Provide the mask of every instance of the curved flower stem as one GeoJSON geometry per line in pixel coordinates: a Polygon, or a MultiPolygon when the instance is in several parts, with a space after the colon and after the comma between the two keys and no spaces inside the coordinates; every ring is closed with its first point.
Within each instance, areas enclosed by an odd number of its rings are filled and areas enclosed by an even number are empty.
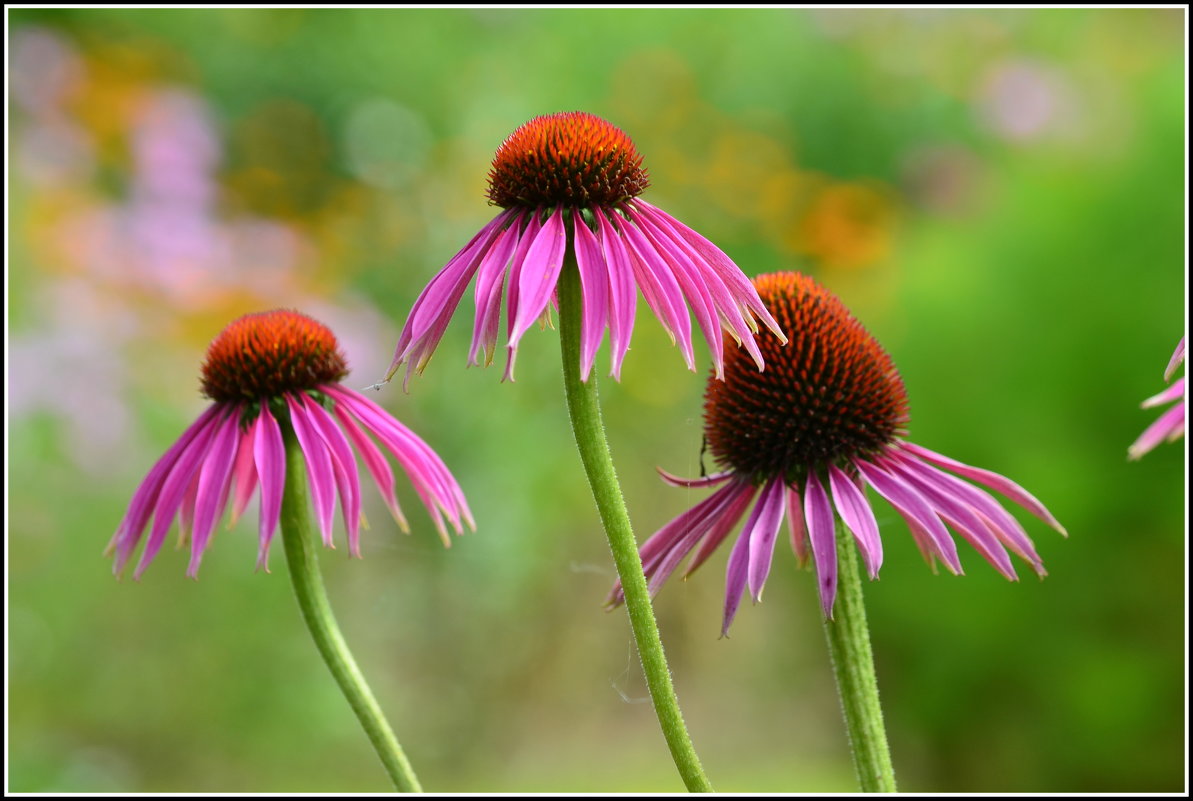
{"type": "Polygon", "coordinates": [[[688,790],[694,792],[713,792],[683,722],[655,620],[636,542],[604,434],[595,376],[584,382],[580,377],[581,288],[578,269],[570,250],[557,283],[564,380],[570,418],[584,468],[606,532],[624,592],[625,602],[655,711],[673,759],[688,790]]]}
{"type": "Polygon", "coordinates": [[[863,600],[861,578],[850,534],[838,518],[836,525],[836,543],[838,562],[838,589],[833,618],[824,623],[833,668],[845,718],[855,768],[862,792],[896,792],[895,781],[878,695],[876,677],[863,600]]]}
{"type": "Polygon", "coordinates": [[[334,618],[319,571],[310,522],[305,466],[301,450],[290,427],[283,425],[286,454],[286,472],[281,514],[281,530],[287,562],[302,615],[324,660],[351,706],[399,793],[423,791],[404,753],[350,652],[334,618]]]}

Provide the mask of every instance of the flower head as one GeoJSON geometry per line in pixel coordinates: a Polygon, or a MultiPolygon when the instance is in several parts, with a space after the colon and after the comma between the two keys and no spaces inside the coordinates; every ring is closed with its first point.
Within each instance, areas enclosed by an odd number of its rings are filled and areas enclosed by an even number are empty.
{"type": "Polygon", "coordinates": [[[460,487],[437,455],[420,439],[371,400],[338,383],[349,371],[332,331],[316,321],[294,311],[279,310],[245,316],[231,323],[210,345],[202,371],[202,390],[213,402],[157,462],[139,486],[109,546],[119,575],[154,519],[134,574],[138,578],[160,549],[176,515],[179,523],[180,545],[189,539],[192,553],[187,574],[194,578],[217,522],[231,497],[234,521],[243,511],[256,488],[260,486],[259,544],[258,567],[266,566],[269,547],[279,522],[286,467],[283,427],[294,432],[305,460],[313,502],[325,545],[331,547],[336,498],[338,494],[351,554],[359,557],[359,526],[362,520],[360,487],[353,445],[364,461],[400,528],[409,530],[396,499],[393,471],[370,434],[396,458],[411,480],[446,545],[450,544],[443,517],[460,533],[462,521],[475,526],[460,487]]]}
{"type": "MultiPolygon", "coordinates": [[[[1141,408],[1149,408],[1174,401],[1178,401],[1148,427],[1128,449],[1130,459],[1138,459],[1164,441],[1172,442],[1184,435],[1185,425],[1185,377],[1181,377],[1164,391],[1142,402],[1141,408]]],[[[1185,337],[1182,337],[1167,366],[1164,375],[1166,381],[1170,380],[1172,375],[1185,357],[1185,337]]]]}
{"type": "MultiPolygon", "coordinates": [[[[837,583],[834,510],[853,535],[871,579],[876,577],[882,562],[882,542],[865,486],[871,487],[905,519],[916,543],[930,565],[938,559],[955,575],[963,571],[946,523],[1009,580],[1016,577],[1007,549],[1026,560],[1041,577],[1046,571],[1023,527],[991,495],[963,479],[995,489],[1064,534],[1064,530],[1040,502],[1014,482],[998,474],[961,463],[904,440],[909,411],[904,385],[890,357],[835,296],[811,279],[795,272],[760,276],[754,283],[764,303],[792,338],[785,345],[764,331],[755,338],[768,366],[765,372],[754,371],[741,348],[727,353],[724,381],[708,380],[705,410],[705,437],[720,471],[706,477],[686,480],[659,470],[666,482],[681,487],[720,487],[711,495],[667,524],[644,543],[639,551],[652,594],[657,591],[685,557],[694,552],[684,576],[699,567],[730,533],[752,502],[754,506],[729,556],[722,633],[727,632],[747,587],[755,601],[760,600],[783,519],[787,519],[791,545],[800,564],[814,559],[823,611],[831,618],[837,583]]],[[[621,603],[621,587],[616,585],[608,600],[621,603]]]]}
{"type": "Polygon", "coordinates": [[[713,352],[714,371],[720,376],[723,362],[722,327],[746,347],[760,370],[764,364],[753,338],[759,320],[783,340],[783,334],[740,269],[711,242],[669,215],[637,197],[649,184],[642,160],[629,136],[603,119],[588,113],[574,112],[539,116],[516,130],[497,150],[489,176],[489,201],[503,209],[431,281],[416,300],[401,334],[387,380],[406,362],[407,375],[425,368],[468,284],[476,277],[474,333],[468,359],[470,364],[491,363],[496,346],[504,289],[505,295],[508,358],[505,377],[512,380],[517,345],[529,327],[547,316],[566,257],[574,257],[582,283],[581,374],[586,381],[607,327],[612,354],[611,374],[617,378],[632,335],[638,289],[671,338],[679,343],[689,368],[695,370],[689,307],[713,352]]]}

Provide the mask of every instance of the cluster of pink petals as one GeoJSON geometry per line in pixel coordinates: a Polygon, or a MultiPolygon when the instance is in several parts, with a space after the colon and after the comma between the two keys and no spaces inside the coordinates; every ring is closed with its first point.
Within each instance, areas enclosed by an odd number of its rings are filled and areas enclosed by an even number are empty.
{"type": "Polygon", "coordinates": [[[476,277],[474,333],[468,359],[470,364],[491,363],[496,346],[504,288],[506,309],[508,362],[504,376],[512,381],[517,346],[525,331],[547,314],[569,246],[573,248],[582,283],[581,376],[586,381],[607,327],[613,359],[611,375],[618,379],[634,323],[637,289],[673,340],[678,342],[689,369],[695,370],[689,307],[711,349],[718,378],[723,370],[722,327],[747,348],[761,370],[764,362],[753,339],[759,320],[786,341],[780,329],[741,270],[712,243],[665,212],[637,198],[615,209],[591,208],[595,230],[588,225],[579,209],[571,209],[571,242],[564,208],[508,208],[491,221],[433,278],[415,302],[399,339],[389,377],[407,362],[406,383],[413,371],[420,372],[432,355],[469,283],[476,277]]]}
{"type": "MultiPolygon", "coordinates": [[[[286,456],[280,425],[263,400],[258,417],[246,427],[240,423],[247,404],[217,403],[208,408],[158,461],[140,485],[108,548],[115,553],[114,571],[119,575],[130,559],[152,517],[153,523],[133,576],[139,577],[160,549],[176,515],[182,543],[189,538],[192,549],[187,575],[194,578],[217,523],[231,496],[234,521],[242,513],[255,489],[260,486],[259,544],[258,567],[265,567],[270,544],[279,523],[286,472],[286,456]]],[[[351,554],[359,557],[359,525],[362,519],[359,477],[352,446],[359,452],[397,523],[404,530],[409,530],[395,496],[395,477],[385,457],[365,431],[377,438],[402,466],[430,514],[445,545],[451,545],[443,517],[461,534],[461,521],[475,527],[461,489],[438,456],[422,440],[369,399],[340,385],[322,385],[317,389],[334,402],[331,413],[304,391],[284,395],[288,414],[305,460],[314,508],[325,545],[331,548],[335,503],[338,494],[351,554]]]]}
{"type": "MultiPolygon", "coordinates": [[[[1181,437],[1185,430],[1185,385],[1186,377],[1183,376],[1162,392],[1146,400],[1141,404],[1141,408],[1149,408],[1176,401],[1177,403],[1165,412],[1143,432],[1137,440],[1127,450],[1131,459],[1138,459],[1164,441],[1172,442],[1181,437]]],[[[1167,366],[1164,376],[1166,381],[1170,380],[1172,375],[1185,357],[1185,337],[1182,337],[1167,366]]]]}
{"type": "MultiPolygon", "coordinates": [[[[911,443],[899,441],[883,455],[872,460],[852,459],[855,479],[834,464],[828,467],[828,489],[812,470],[801,487],[777,477],[765,483],[728,559],[722,635],[727,634],[746,588],[757,603],[771,567],[774,545],[786,516],[791,544],[799,563],[806,564],[809,550],[814,560],[823,612],[830,619],[837,588],[837,554],[835,544],[834,509],[855,539],[870,579],[877,578],[883,555],[880,533],[864,489],[868,484],[905,519],[916,543],[931,565],[938,558],[954,575],[963,573],[955,544],[944,524],[949,524],[1007,579],[1017,580],[1007,549],[1025,559],[1040,577],[1045,573],[1041,560],[1021,524],[991,495],[939,467],[999,492],[1062,533],[1064,529],[1037,499],[1014,482],[998,474],[961,463],[911,443]]],[[[730,471],[691,481],[660,472],[668,483],[682,487],[724,486],[656,532],[641,546],[640,553],[651,593],[657,592],[686,556],[695,551],[684,576],[689,575],[704,562],[734,528],[759,491],[752,482],[730,471]]],[[[621,603],[622,587],[616,584],[608,601],[621,603]]]]}

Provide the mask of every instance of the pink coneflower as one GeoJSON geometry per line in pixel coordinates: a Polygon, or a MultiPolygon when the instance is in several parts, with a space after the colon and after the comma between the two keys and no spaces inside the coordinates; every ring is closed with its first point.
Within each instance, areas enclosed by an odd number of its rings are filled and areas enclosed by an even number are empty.
{"type": "MultiPolygon", "coordinates": [[[[1006,549],[1024,558],[1041,577],[1046,571],[1023,527],[992,496],[961,478],[995,489],[1064,534],[1063,528],[1034,496],[1003,476],[961,463],[901,439],[909,416],[905,388],[890,357],[832,293],[798,272],[760,276],[754,282],[764,302],[793,339],[785,345],[763,331],[756,338],[768,366],[765,372],[754,371],[739,348],[728,353],[724,381],[708,380],[704,430],[709,448],[723,471],[698,479],[682,479],[662,472],[664,480],[679,487],[720,487],[716,492],[663,527],[639,549],[651,591],[656,592],[686,556],[695,551],[684,575],[690,574],[708,558],[758,497],[729,557],[722,634],[728,631],[746,587],[755,601],[760,600],[781,523],[786,515],[794,555],[803,564],[812,550],[824,614],[831,618],[838,581],[833,508],[853,535],[871,579],[876,577],[882,562],[882,542],[865,486],[869,485],[904,518],[929,565],[937,558],[955,575],[963,571],[947,523],[1008,579],[1017,579],[1006,549]]],[[[620,584],[608,600],[621,602],[620,584]]]]}
{"type": "Polygon", "coordinates": [[[190,539],[191,553],[188,575],[194,578],[217,521],[231,496],[234,520],[242,513],[258,484],[261,488],[258,567],[265,567],[270,543],[278,527],[286,469],[283,430],[293,431],[304,455],[314,508],[326,546],[332,547],[333,518],[338,494],[351,554],[359,557],[359,525],[362,519],[360,487],[353,445],[364,461],[400,528],[409,530],[396,499],[394,474],[381,450],[367,434],[371,434],[398,460],[425,504],[445,545],[451,545],[443,517],[460,533],[462,521],[475,528],[460,487],[437,455],[419,438],[368,398],[338,383],[349,370],[330,329],[295,311],[278,310],[241,317],[229,325],[210,345],[203,368],[202,393],[215,401],[157,462],[137,490],[108,548],[115,553],[115,573],[123,571],[152,517],[153,524],[133,576],[139,577],[160,549],[176,515],[179,521],[180,543],[190,539]]]}
{"type": "MultiPolygon", "coordinates": [[[[1142,402],[1141,408],[1149,408],[1174,401],[1178,401],[1144,431],[1128,450],[1130,459],[1138,459],[1164,441],[1173,442],[1184,434],[1185,426],[1185,377],[1181,377],[1166,390],[1142,402]]],[[[1172,375],[1185,357],[1185,337],[1182,337],[1167,366],[1164,375],[1166,381],[1170,380],[1172,375]]]]}
{"type": "Polygon", "coordinates": [[[720,376],[723,362],[721,326],[748,349],[760,370],[764,363],[753,338],[759,320],[783,339],[783,335],[738,267],[715,245],[668,214],[638,198],[649,182],[632,140],[618,128],[593,114],[575,112],[538,116],[514,131],[497,150],[489,176],[489,202],[503,208],[431,281],[416,300],[401,335],[386,380],[406,361],[408,382],[412,370],[420,372],[430,358],[469,283],[476,276],[474,333],[468,359],[470,364],[491,363],[496,345],[505,282],[508,361],[504,377],[512,379],[518,341],[536,321],[547,318],[561,269],[569,256],[574,258],[582,281],[581,376],[586,381],[607,326],[612,354],[611,374],[617,379],[631,337],[638,289],[673,340],[679,343],[689,368],[695,370],[689,306],[713,352],[714,369],[720,376]]]}

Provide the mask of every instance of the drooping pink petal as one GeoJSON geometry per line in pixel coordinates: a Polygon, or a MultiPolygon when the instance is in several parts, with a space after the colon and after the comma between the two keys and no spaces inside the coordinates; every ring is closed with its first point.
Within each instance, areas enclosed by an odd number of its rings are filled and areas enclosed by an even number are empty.
{"type": "Polygon", "coordinates": [[[1160,393],[1147,399],[1141,403],[1141,408],[1150,408],[1184,398],[1185,394],[1186,378],[1182,377],[1160,393]]]}
{"type": "Polygon", "coordinates": [[[717,548],[741,518],[743,513],[754,497],[757,488],[745,481],[734,481],[722,489],[728,493],[725,503],[685,570],[684,579],[689,576],[704,563],[717,548]]]}
{"type": "MultiPolygon", "coordinates": [[[[764,366],[763,358],[753,335],[756,329],[752,318],[743,317],[742,311],[744,306],[739,303],[720,276],[694,248],[678,234],[665,218],[650,212],[637,214],[633,219],[646,231],[650,232],[659,250],[674,258],[674,266],[684,270],[694,284],[698,282],[712,309],[726,330],[739,343],[743,345],[761,370],[764,366]]],[[[706,337],[714,350],[714,365],[720,366],[723,341],[719,329],[713,337],[706,328],[706,337]]],[[[717,377],[721,379],[722,373],[718,372],[717,377]]]]}
{"type": "Polygon", "coordinates": [[[723,622],[721,636],[726,636],[736,614],[745,591],[748,577],[749,553],[749,538],[744,531],[738,537],[730,554],[727,565],[726,574],[726,591],[724,605],[723,622]]]}
{"type": "Polygon", "coordinates": [[[872,580],[877,578],[883,555],[881,539],[873,512],[862,491],[844,472],[834,465],[829,465],[830,486],[837,511],[845,524],[853,534],[867,568],[867,573],[872,580]]]}
{"type": "Polygon", "coordinates": [[[1169,409],[1150,425],[1128,449],[1129,457],[1133,459],[1138,459],[1165,440],[1173,441],[1183,434],[1185,429],[1185,404],[1181,403],[1169,409]]]}
{"type": "Polygon", "coordinates": [[[324,391],[337,401],[388,448],[405,470],[421,500],[428,510],[445,546],[450,546],[450,540],[444,527],[440,509],[447,515],[457,532],[462,532],[461,519],[475,530],[475,525],[462,492],[451,474],[435,452],[408,429],[366,397],[342,386],[326,386],[324,391]]]}
{"type": "Polygon", "coordinates": [[[1171,376],[1185,357],[1186,336],[1182,336],[1165,370],[1164,377],[1166,381],[1170,380],[1171,376]]]}
{"type": "Polygon", "coordinates": [[[380,491],[383,499],[400,529],[409,534],[409,525],[402,512],[396,497],[396,483],[391,469],[385,457],[371,440],[360,429],[350,414],[345,411],[342,405],[337,403],[334,410],[337,417],[364,460],[380,491]]]}
{"type": "Polygon", "coordinates": [[[609,285],[609,321],[611,364],[610,375],[619,380],[622,363],[628,350],[636,314],[636,285],[632,264],[624,243],[605,214],[599,210],[595,215],[598,222],[602,252],[607,269],[609,285]]]}
{"type": "Polygon", "coordinates": [[[557,208],[547,221],[530,246],[522,263],[518,278],[518,292],[517,307],[508,343],[509,359],[506,376],[509,380],[513,381],[513,367],[518,343],[525,332],[541,317],[555,289],[566,251],[567,234],[562,217],[562,209],[557,208]]]}
{"type": "Polygon", "coordinates": [[[695,488],[715,485],[728,480],[735,475],[733,471],[724,471],[693,479],[686,479],[670,473],[657,466],[656,471],[666,484],[682,488],[695,488]]]}
{"type": "Polygon", "coordinates": [[[421,371],[441,338],[467,286],[481,263],[483,255],[508,222],[519,213],[515,210],[507,210],[500,214],[478,232],[462,250],[458,252],[428,284],[416,300],[400,335],[393,360],[387,372],[387,380],[391,379],[403,362],[409,362],[403,386],[408,384],[411,373],[421,371]]]}
{"type": "Polygon", "coordinates": [[[304,455],[312,499],[324,544],[330,548],[334,548],[332,533],[336,494],[336,486],[331,456],[322,438],[318,433],[303,404],[288,393],[285,397],[290,413],[291,423],[304,455]]]}
{"type": "Polygon", "coordinates": [[[191,558],[186,575],[194,579],[219,514],[223,509],[224,494],[231,479],[239,435],[239,414],[232,414],[223,419],[214,435],[210,450],[204,459],[199,472],[199,481],[195,504],[194,528],[192,538],[191,558]]]}
{"type": "Polygon", "coordinates": [[[640,216],[633,219],[661,264],[657,269],[667,269],[672,273],[696,319],[712,352],[712,360],[717,378],[723,378],[723,342],[717,313],[713,299],[700,273],[682,248],[676,247],[647,217],[640,216]]]}
{"type": "Polygon", "coordinates": [[[803,568],[808,565],[809,557],[809,546],[806,527],[804,521],[803,502],[800,494],[793,484],[786,487],[786,517],[788,524],[790,543],[799,567],[803,568]]]}
{"type": "Polygon", "coordinates": [[[743,530],[742,537],[749,536],[748,588],[755,602],[761,601],[762,591],[771,567],[775,542],[782,523],[784,508],[784,480],[780,477],[771,480],[762,491],[759,501],[743,530]]]}
{"type": "Polygon", "coordinates": [[[900,479],[860,459],[855,459],[853,463],[866,481],[904,518],[921,548],[928,547],[934,555],[938,557],[952,573],[959,575],[963,573],[954,542],[930,504],[913,488],[900,479]]]}
{"type": "Polygon", "coordinates": [[[155,463],[134,493],[124,517],[118,526],[105,551],[106,555],[116,551],[117,555],[114,565],[114,572],[118,574],[139,541],[158,500],[162,487],[181,456],[193,441],[219,412],[221,407],[212,404],[199,416],[155,463]]]}
{"type": "Polygon", "coordinates": [[[1036,498],[1012,480],[988,470],[973,467],[909,442],[900,442],[901,447],[929,462],[948,469],[1003,494],[1052,527],[1066,537],[1067,531],[1036,498]]]}
{"type": "MultiPolygon", "coordinates": [[[[138,579],[160,548],[183,499],[185,491],[202,465],[214,439],[227,414],[237,415],[239,410],[234,407],[230,412],[226,406],[217,404],[214,408],[217,412],[206,419],[202,427],[177,457],[162,485],[154,509],[154,520],[149,536],[134,573],[134,578],[138,579]]],[[[117,573],[130,556],[135,540],[125,548],[117,548],[117,573]]]]}
{"type": "Polygon", "coordinates": [[[765,307],[753,286],[735,263],[710,241],[675,218],[639,198],[635,198],[628,204],[638,213],[647,215],[657,223],[666,225],[676,236],[684,240],[722,280],[736,299],[752,330],[755,324],[747,312],[768,327],[783,342],[787,341],[786,335],[765,307]]]}
{"type": "Polygon", "coordinates": [[[491,363],[495,352],[504,279],[510,259],[518,243],[522,220],[520,216],[513,220],[507,228],[501,232],[484,256],[477,271],[475,296],[476,302],[476,316],[468,363],[479,365],[479,354],[483,347],[486,367],[491,363]]]}
{"type": "Polygon", "coordinates": [[[1031,564],[1038,576],[1047,575],[1042,562],[1025,530],[992,496],[975,486],[968,484],[959,478],[932,466],[903,451],[894,451],[888,460],[899,462],[904,469],[920,476],[922,480],[939,486],[941,491],[950,494],[973,509],[1001,542],[1031,564]]]}
{"type": "Polygon", "coordinates": [[[270,544],[279,524],[286,474],[286,453],[280,427],[270,410],[268,402],[263,400],[260,413],[253,426],[254,441],[253,448],[256,471],[259,477],[261,492],[259,519],[258,567],[268,570],[267,561],[270,544]]]}
{"type": "Polygon", "coordinates": [[[198,492],[198,472],[196,471],[190,482],[184,495],[177,514],[178,522],[178,531],[177,548],[181,548],[189,542],[193,529],[195,505],[198,492]]]}
{"type": "Polygon", "coordinates": [[[690,318],[680,287],[669,266],[661,260],[648,239],[631,222],[618,218],[618,230],[627,246],[636,279],[645,299],[673,341],[678,343],[688,368],[695,371],[690,318]]]}
{"type": "MultiPolygon", "coordinates": [[[[650,537],[639,549],[644,573],[649,580],[649,590],[652,595],[658,591],[678,565],[710,531],[718,528],[728,514],[732,514],[738,489],[733,485],[722,488],[675,518],[650,537]]],[[[623,589],[619,578],[607,599],[608,603],[621,603],[623,599],[623,589]]],[[[739,510],[726,528],[741,518],[739,510]]]]}
{"type": "Polygon", "coordinates": [[[921,496],[931,504],[935,511],[972,545],[991,565],[1009,580],[1018,580],[1009,557],[996,537],[981,517],[961,499],[939,484],[931,482],[905,468],[905,460],[886,459],[877,463],[890,473],[897,475],[919,492],[921,496]]]}
{"type": "Polygon", "coordinates": [[[342,513],[348,537],[350,555],[360,558],[359,529],[361,514],[361,505],[359,480],[355,458],[345,435],[328,412],[304,392],[300,397],[308,415],[308,419],[314,423],[316,430],[323,440],[331,457],[335,481],[339,492],[342,513]]]}
{"type": "Polygon", "coordinates": [[[241,433],[241,440],[237,447],[236,461],[233,470],[233,498],[232,511],[229,525],[235,525],[246,507],[257,484],[257,475],[254,465],[253,431],[255,426],[255,420],[254,425],[247,428],[241,433]]]}
{"type": "Polygon", "coordinates": [[[582,382],[587,380],[605,329],[609,311],[609,279],[600,244],[578,211],[573,211],[574,249],[583,294],[582,307],[580,366],[582,382]]]}
{"type": "Polygon", "coordinates": [[[816,566],[818,588],[823,610],[826,617],[832,620],[832,610],[836,594],[838,577],[833,514],[828,498],[814,471],[809,471],[804,493],[804,513],[812,551],[816,566]]]}

